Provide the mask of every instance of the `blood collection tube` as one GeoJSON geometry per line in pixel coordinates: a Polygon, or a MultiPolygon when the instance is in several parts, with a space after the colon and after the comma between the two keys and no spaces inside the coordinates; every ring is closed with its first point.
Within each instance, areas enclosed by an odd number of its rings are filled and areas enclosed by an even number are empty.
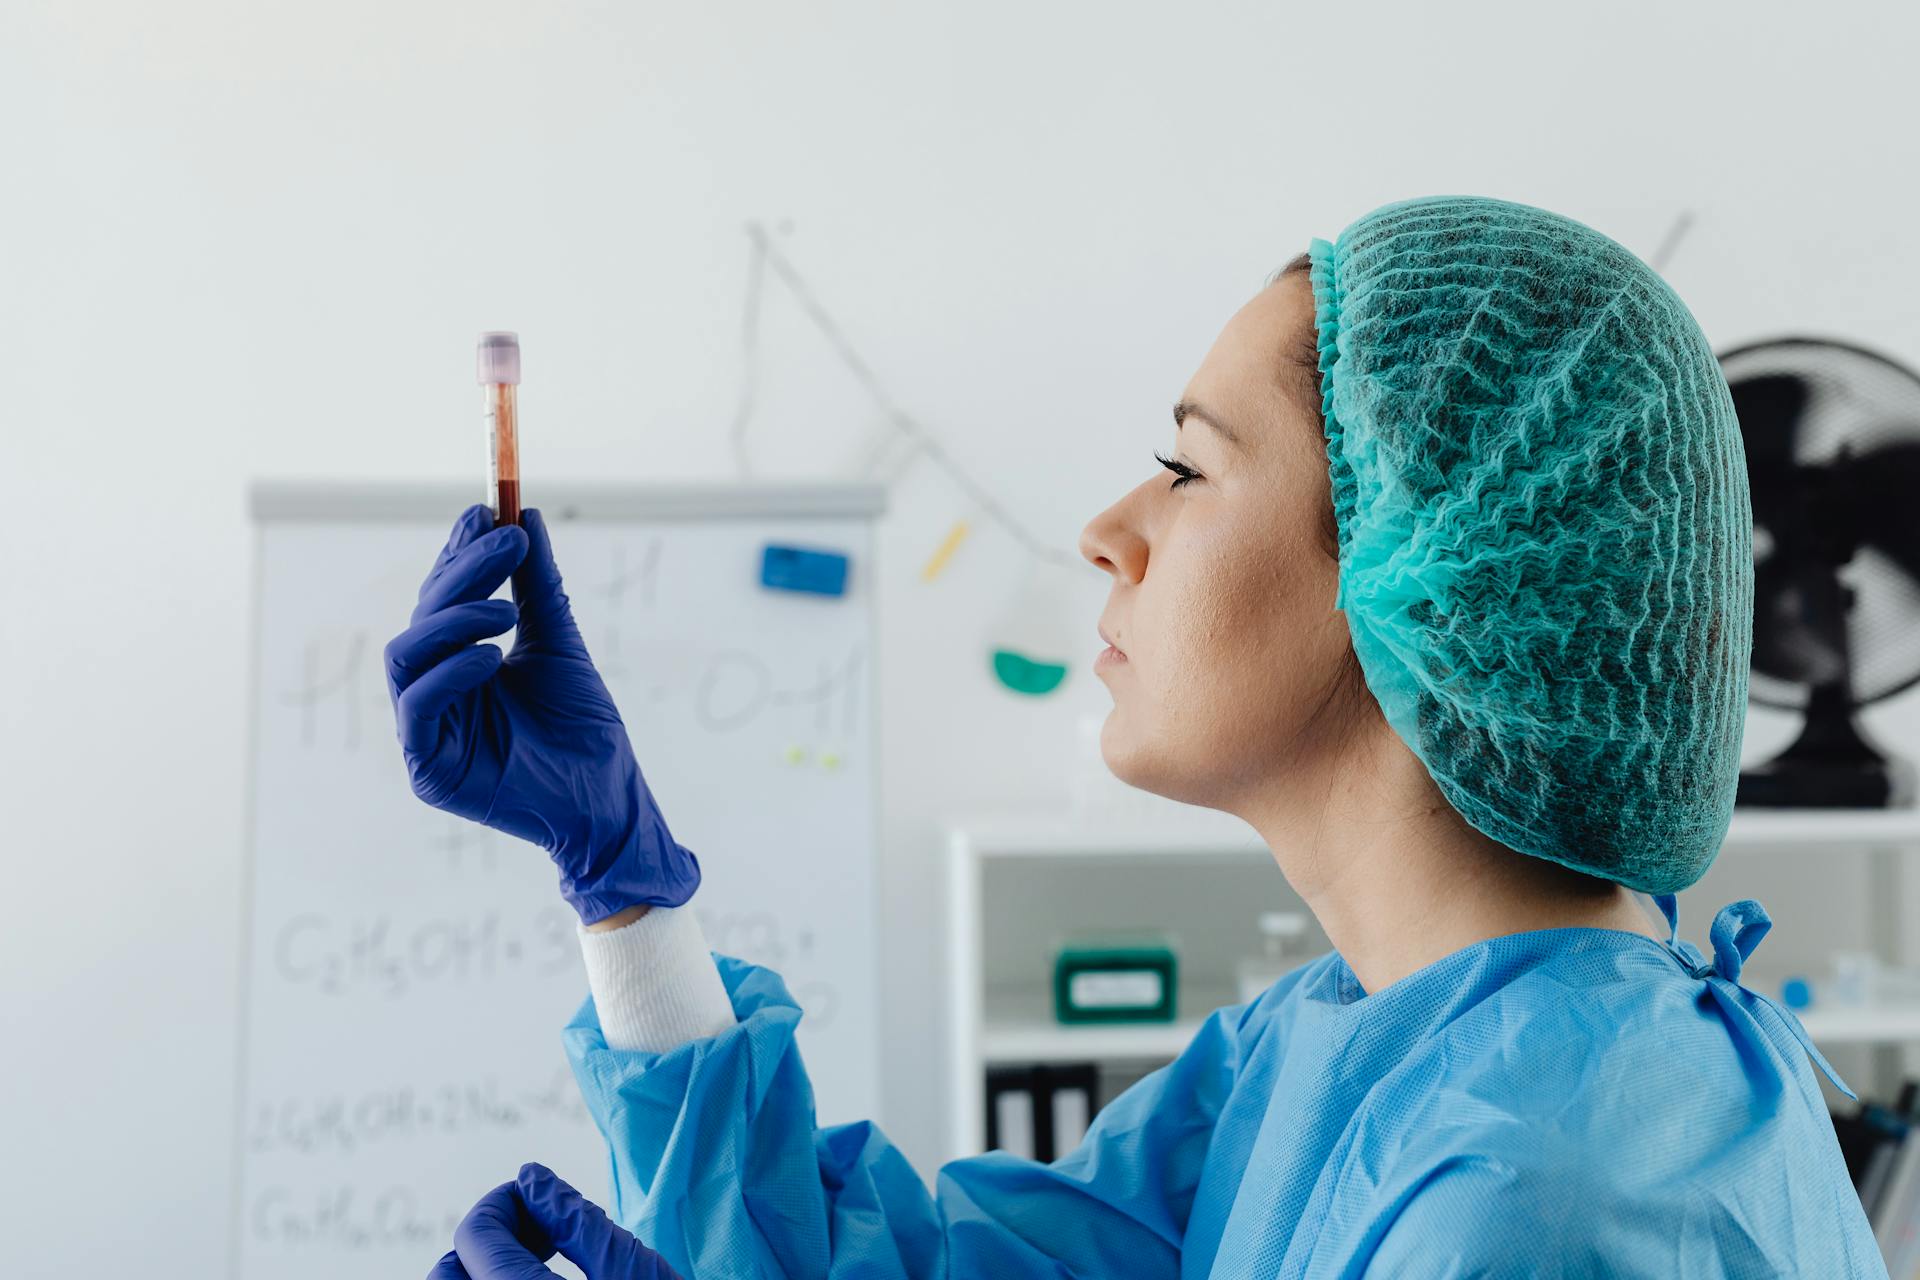
{"type": "Polygon", "coordinates": [[[519,523],[521,506],[518,449],[517,387],[521,379],[521,359],[517,334],[511,331],[482,332],[477,347],[477,378],[482,387],[489,446],[489,500],[496,526],[519,523]]]}

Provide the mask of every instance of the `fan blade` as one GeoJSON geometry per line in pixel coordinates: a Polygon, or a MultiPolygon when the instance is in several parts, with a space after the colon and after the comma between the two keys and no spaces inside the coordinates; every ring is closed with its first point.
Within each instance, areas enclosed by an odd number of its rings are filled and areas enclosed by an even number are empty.
{"type": "MultiPolygon", "coordinates": [[[[1920,440],[1879,447],[1851,460],[1840,479],[1858,542],[1873,546],[1904,569],[1909,576],[1920,582],[1920,517],[1913,508],[1920,497],[1920,440]]],[[[1913,433],[1920,436],[1920,424],[1914,424],[1913,433]]]]}
{"type": "Polygon", "coordinates": [[[1779,536],[1791,536],[1797,463],[1796,452],[1801,425],[1812,394],[1808,382],[1797,374],[1775,373],[1742,378],[1728,385],[1743,438],[1756,523],[1769,527],[1779,536]]]}
{"type": "Polygon", "coordinates": [[[1780,679],[1814,685],[1830,683],[1844,676],[1848,668],[1843,636],[1835,634],[1832,610],[1820,607],[1825,594],[1833,585],[1830,573],[1822,564],[1773,557],[1756,566],[1752,667],[1780,679]]]}

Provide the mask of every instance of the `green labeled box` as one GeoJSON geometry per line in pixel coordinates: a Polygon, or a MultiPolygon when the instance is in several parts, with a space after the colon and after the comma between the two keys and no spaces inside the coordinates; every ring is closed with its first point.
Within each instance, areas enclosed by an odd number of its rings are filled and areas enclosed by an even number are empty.
{"type": "Polygon", "coordinates": [[[1177,957],[1170,939],[1159,933],[1079,935],[1062,946],[1056,954],[1053,979],[1055,1016],[1063,1024],[1173,1021],[1177,1014],[1177,957]]]}

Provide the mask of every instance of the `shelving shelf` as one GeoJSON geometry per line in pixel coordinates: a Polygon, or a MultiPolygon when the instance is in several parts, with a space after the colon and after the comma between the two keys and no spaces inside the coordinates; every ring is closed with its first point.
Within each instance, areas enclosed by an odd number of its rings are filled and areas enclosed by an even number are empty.
{"type": "Polygon", "coordinates": [[[1887,1006],[1864,1006],[1827,1010],[1808,1010],[1797,1015],[1803,1026],[1816,1043],[1829,1046],[1855,1044],[1920,1043],[1920,1005],[1891,1005],[1887,1006]]]}
{"type": "Polygon", "coordinates": [[[1234,1003],[1234,992],[1217,986],[1197,986],[1182,983],[1178,991],[1177,1006],[1181,1016],[1173,1022],[1136,1024],[1060,1024],[1051,1014],[1051,991],[1043,986],[987,989],[984,999],[984,1015],[979,1037],[979,1056],[986,1065],[1075,1061],[1106,1061],[1127,1062],[1167,1060],[1179,1054],[1215,1008],[1234,1003]]]}
{"type": "MultiPolygon", "coordinates": [[[[1058,1023],[1044,1006],[1045,990],[1037,987],[1014,1007],[1001,993],[988,992],[987,1013],[978,1038],[978,1054],[983,1065],[1093,1061],[1138,1062],[1170,1060],[1185,1048],[1213,1010],[1235,1002],[1232,993],[1216,990],[1197,997],[1183,987],[1179,1003],[1184,1015],[1171,1023],[1066,1025],[1058,1023]]],[[[1824,1046],[1920,1041],[1920,1003],[1804,1011],[1797,1015],[1810,1036],[1824,1046]]]]}
{"type": "MultiPolygon", "coordinates": [[[[1272,856],[1251,826],[1228,814],[1168,804],[1090,818],[1063,812],[999,813],[948,822],[948,967],[951,1055],[950,1156],[977,1153],[984,1130],[984,1072],[994,1064],[1085,1062],[1153,1064],[1177,1057],[1214,1008],[1236,1002],[1232,988],[1183,976],[1177,1022],[1145,1025],[1061,1025],[1052,1018],[1049,989],[1041,982],[1017,986],[986,982],[982,909],[987,879],[999,869],[1049,860],[1095,864],[1117,875],[1157,860],[1197,860],[1247,867],[1272,856]]],[[[1920,811],[1756,810],[1737,811],[1722,850],[1731,855],[1789,853],[1798,850],[1905,853],[1920,850],[1920,811]]],[[[1807,1010],[1800,1021],[1821,1046],[1920,1044],[1920,1004],[1807,1010]]]]}
{"type": "MultiPolygon", "coordinates": [[[[1191,816],[1163,815],[1132,822],[1086,819],[1050,812],[993,815],[979,820],[949,823],[949,835],[964,834],[980,857],[1109,857],[1207,855],[1271,855],[1257,833],[1242,820],[1211,810],[1194,809],[1191,816]]],[[[1859,811],[1847,810],[1736,810],[1723,850],[1806,845],[1828,848],[1880,848],[1895,844],[1920,849],[1920,809],[1859,811]]]]}
{"type": "Polygon", "coordinates": [[[1178,1056],[1202,1026],[1202,1020],[1183,1020],[1164,1024],[1066,1027],[1044,1022],[987,1024],[980,1039],[981,1060],[987,1065],[1092,1061],[1125,1062],[1166,1061],[1178,1056]]]}
{"type": "Polygon", "coordinates": [[[1736,811],[1722,850],[1776,846],[1816,846],[1821,848],[1872,849],[1899,846],[1920,850],[1920,809],[1855,811],[1849,810],[1776,810],[1750,809],[1736,811]]]}

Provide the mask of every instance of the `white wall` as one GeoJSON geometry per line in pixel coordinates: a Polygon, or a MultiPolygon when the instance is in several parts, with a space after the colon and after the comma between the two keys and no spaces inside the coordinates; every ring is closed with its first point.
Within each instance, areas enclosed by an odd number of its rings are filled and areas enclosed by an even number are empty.
{"type": "MultiPolygon", "coordinates": [[[[224,1255],[244,770],[249,478],[480,479],[470,344],[482,327],[523,332],[528,498],[548,479],[728,475],[749,218],[791,221],[781,241],[900,399],[1046,539],[1069,548],[1086,518],[1144,476],[1172,436],[1166,409],[1230,312],[1286,257],[1382,201],[1438,191],[1495,194],[1569,212],[1648,255],[1683,208],[1697,219],[1667,273],[1718,345],[1803,329],[1854,338],[1920,363],[1910,51],[1920,30],[1912,11],[1636,5],[1335,6],[1216,4],[587,4],[13,0],[0,39],[0,337],[11,401],[1,454],[9,624],[0,630],[0,802],[6,855],[0,889],[0,1191],[20,1273],[107,1273],[136,1253],[145,1276],[203,1275],[224,1255]]],[[[887,1008],[890,1128],[913,1151],[938,1142],[937,814],[1064,797],[1074,716],[1108,705],[1084,664],[1047,704],[1000,694],[985,671],[986,631],[1025,562],[1009,538],[983,529],[931,588],[916,572],[963,504],[924,463],[900,482],[883,550],[887,1008]]],[[[876,414],[777,294],[754,439],[768,474],[821,474],[847,456],[876,414]]],[[[1104,588],[1089,569],[1081,609],[1085,660],[1104,588]]]]}

